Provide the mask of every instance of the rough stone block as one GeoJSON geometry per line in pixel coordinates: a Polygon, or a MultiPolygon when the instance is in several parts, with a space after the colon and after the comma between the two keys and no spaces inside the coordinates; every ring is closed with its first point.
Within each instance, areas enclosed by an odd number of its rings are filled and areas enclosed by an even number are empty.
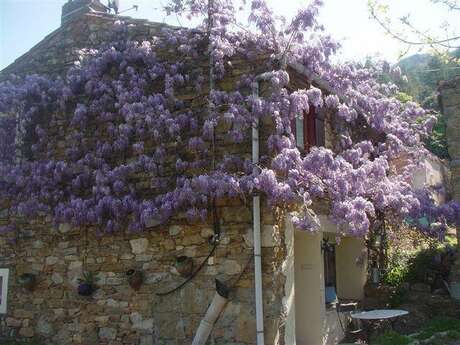
{"type": "Polygon", "coordinates": [[[119,285],[123,284],[124,280],[123,278],[117,277],[108,277],[106,280],[106,285],[119,285]]]}
{"type": "Polygon", "coordinates": [[[140,238],[136,239],[130,240],[131,249],[134,254],[140,254],[144,253],[147,249],[149,244],[149,242],[147,238],[140,238]]]}
{"type": "Polygon", "coordinates": [[[113,340],[115,339],[117,335],[117,331],[115,328],[107,327],[101,327],[99,331],[99,337],[102,339],[106,339],[113,340]]]}
{"type": "Polygon", "coordinates": [[[42,316],[43,317],[40,317],[37,323],[37,332],[42,335],[47,336],[54,334],[54,328],[46,317],[42,316]]]}
{"type": "Polygon", "coordinates": [[[175,236],[181,233],[182,232],[182,228],[181,226],[173,225],[174,226],[170,226],[168,232],[169,230],[169,235],[171,236],[175,236]]]}
{"type": "Polygon", "coordinates": [[[30,338],[34,336],[35,334],[33,328],[29,327],[22,327],[19,331],[19,335],[23,337],[30,338]]]}
{"type": "Polygon", "coordinates": [[[6,325],[9,327],[14,327],[16,328],[21,327],[22,323],[21,320],[10,317],[7,317],[6,320],[6,325]]]}
{"type": "Polygon", "coordinates": [[[152,335],[142,335],[140,339],[140,345],[155,345],[154,340],[152,335]]]}
{"type": "Polygon", "coordinates": [[[70,263],[68,267],[69,270],[81,270],[82,268],[83,263],[80,261],[74,261],[70,263]]]}
{"type": "Polygon", "coordinates": [[[133,323],[133,329],[141,330],[146,331],[153,331],[153,327],[154,323],[153,319],[147,319],[143,320],[133,323]]]}
{"type": "Polygon", "coordinates": [[[46,265],[52,265],[56,264],[59,260],[59,258],[54,256],[50,256],[48,257],[47,257],[45,261],[46,265]]]}
{"type": "Polygon", "coordinates": [[[107,315],[103,316],[98,316],[94,318],[94,321],[99,324],[106,325],[109,321],[109,316],[105,316],[107,315]]]}
{"type": "Polygon", "coordinates": [[[148,254],[142,254],[140,255],[136,255],[135,260],[139,262],[143,262],[150,261],[152,260],[153,256],[148,254]]]}
{"type": "Polygon", "coordinates": [[[71,230],[71,225],[67,223],[64,223],[60,224],[58,228],[59,232],[64,233],[64,234],[70,232],[71,230]]]}
{"type": "Polygon", "coordinates": [[[32,311],[21,309],[15,309],[13,312],[14,317],[19,319],[23,319],[28,318],[30,319],[34,318],[34,314],[32,311]]]}
{"type": "Polygon", "coordinates": [[[223,274],[233,275],[236,274],[240,273],[242,268],[240,264],[235,260],[227,259],[223,259],[220,263],[219,268],[219,272],[223,274]]]}

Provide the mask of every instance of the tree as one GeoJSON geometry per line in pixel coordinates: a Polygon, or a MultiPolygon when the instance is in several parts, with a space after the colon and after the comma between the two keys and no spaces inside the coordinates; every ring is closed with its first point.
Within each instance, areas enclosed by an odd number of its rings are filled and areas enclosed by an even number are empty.
{"type": "MultiPolygon", "coordinates": [[[[429,30],[423,29],[416,26],[411,19],[410,13],[400,17],[396,23],[388,14],[390,7],[381,0],[368,0],[368,8],[371,16],[382,28],[388,35],[406,45],[407,51],[414,47],[421,49],[427,47],[431,48],[437,55],[441,56],[445,59],[448,59],[450,50],[460,48],[460,34],[449,32],[450,24],[445,22],[440,26],[446,36],[442,37],[434,33],[434,27],[429,30]]],[[[430,0],[435,4],[440,4],[444,6],[450,11],[459,11],[460,9],[457,0],[430,0]]]]}

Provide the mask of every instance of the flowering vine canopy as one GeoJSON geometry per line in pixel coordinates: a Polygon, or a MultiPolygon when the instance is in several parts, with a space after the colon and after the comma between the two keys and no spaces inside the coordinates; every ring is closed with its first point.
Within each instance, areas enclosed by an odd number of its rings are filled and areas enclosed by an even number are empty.
{"type": "MultiPolygon", "coordinates": [[[[63,79],[34,75],[12,78],[0,84],[0,199],[7,201],[12,217],[52,216],[55,223],[69,223],[75,226],[90,226],[108,234],[128,227],[132,231],[141,231],[151,223],[160,224],[179,214],[184,214],[190,219],[207,218],[211,203],[222,198],[243,198],[256,194],[264,194],[269,204],[291,209],[295,225],[306,230],[315,230],[311,207],[314,200],[327,199],[331,217],[345,234],[365,235],[377,213],[389,215],[396,220],[413,219],[412,224],[430,233],[442,233],[447,223],[455,223],[459,218],[459,206],[453,202],[438,206],[432,200],[428,189],[416,190],[411,185],[411,172],[428,154],[421,143],[433,127],[433,117],[415,103],[397,101],[397,87],[390,83],[382,84],[377,81],[380,71],[390,68],[385,64],[364,68],[353,63],[336,65],[330,60],[340,47],[315,20],[322,2],[315,0],[290,21],[275,15],[263,0],[243,2],[228,0],[173,0],[164,9],[169,13],[204,18],[197,29],[164,28],[160,35],[142,43],[128,39],[127,29],[121,22],[114,25],[114,37],[95,50],[87,50],[85,58],[70,69],[63,79]],[[334,131],[340,139],[335,148],[314,147],[304,155],[296,146],[290,123],[312,105],[329,111],[334,131]],[[225,139],[237,144],[250,141],[250,129],[257,120],[263,123],[270,122],[272,130],[266,141],[267,153],[255,168],[247,156],[231,151],[219,152],[219,127],[225,127],[225,139]],[[289,74],[285,71],[288,65],[300,65],[308,74],[317,76],[328,85],[328,90],[313,87],[289,92],[289,74]],[[259,55],[267,56],[266,63],[241,75],[231,90],[219,86],[229,73],[236,58],[246,64],[259,55]],[[251,92],[256,83],[256,73],[266,72],[269,91],[260,96],[251,92]],[[391,161],[402,156],[407,160],[406,169],[391,169],[391,161]],[[359,128],[374,134],[367,137],[354,133],[353,128],[359,128]],[[192,101],[184,96],[184,90],[195,95],[192,101]],[[247,24],[238,20],[249,12],[247,24]]],[[[399,69],[392,69],[393,76],[400,77],[399,69]]]]}

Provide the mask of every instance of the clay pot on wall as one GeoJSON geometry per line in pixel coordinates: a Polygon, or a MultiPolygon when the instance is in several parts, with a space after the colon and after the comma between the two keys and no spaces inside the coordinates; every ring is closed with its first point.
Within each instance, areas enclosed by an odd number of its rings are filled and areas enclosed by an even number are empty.
{"type": "Polygon", "coordinates": [[[176,258],[175,268],[182,277],[186,278],[190,277],[193,272],[193,262],[192,258],[185,256],[180,256],[176,258]]]}
{"type": "Polygon", "coordinates": [[[29,291],[33,291],[34,287],[35,289],[36,281],[36,275],[31,273],[23,273],[25,274],[21,274],[18,279],[18,284],[22,287],[29,291]]]}
{"type": "Polygon", "coordinates": [[[131,269],[126,272],[127,278],[129,284],[133,290],[138,291],[140,288],[143,282],[143,274],[142,272],[138,270],[131,269]]]}

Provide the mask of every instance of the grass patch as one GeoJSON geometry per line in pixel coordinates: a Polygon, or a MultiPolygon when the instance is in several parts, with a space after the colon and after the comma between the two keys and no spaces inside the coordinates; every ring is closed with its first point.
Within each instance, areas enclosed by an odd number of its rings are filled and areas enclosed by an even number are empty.
{"type": "Polygon", "coordinates": [[[390,330],[391,331],[386,331],[382,334],[373,340],[371,343],[377,345],[406,345],[410,344],[411,340],[408,336],[402,335],[394,331],[390,330]]]}
{"type": "Polygon", "coordinates": [[[437,317],[426,323],[426,324],[417,334],[410,336],[402,335],[392,330],[385,331],[384,333],[374,338],[370,344],[377,345],[408,345],[415,340],[426,340],[436,335],[433,340],[426,344],[429,345],[444,345],[452,341],[460,339],[460,319],[445,317],[437,317]],[[438,333],[447,333],[442,335],[438,333]]]}
{"type": "Polygon", "coordinates": [[[437,336],[432,340],[428,343],[425,345],[444,345],[449,344],[453,341],[456,341],[460,339],[460,332],[454,331],[448,331],[446,335],[442,335],[437,336]]]}
{"type": "Polygon", "coordinates": [[[443,332],[448,332],[449,336],[460,335],[460,319],[451,318],[445,317],[438,317],[429,321],[415,337],[416,339],[421,340],[427,339],[431,337],[436,333],[443,332]]]}

